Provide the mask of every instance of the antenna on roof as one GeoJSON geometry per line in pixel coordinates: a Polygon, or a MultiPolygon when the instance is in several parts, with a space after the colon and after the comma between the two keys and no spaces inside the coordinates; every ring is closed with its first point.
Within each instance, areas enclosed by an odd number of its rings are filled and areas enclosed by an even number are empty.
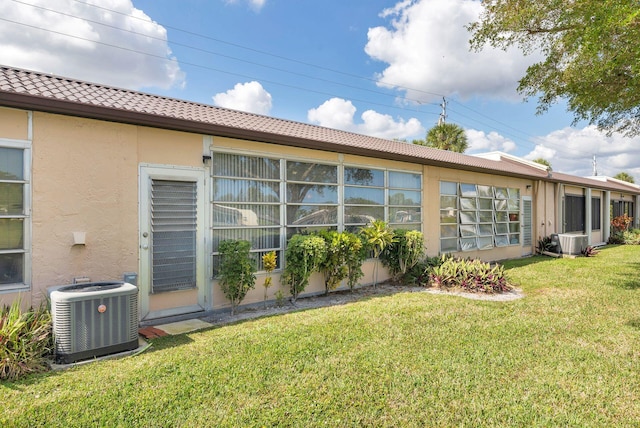
{"type": "Polygon", "coordinates": [[[442,109],[442,110],[439,116],[438,123],[436,124],[440,125],[444,124],[446,121],[447,113],[446,115],[446,110],[447,102],[444,96],[443,96],[442,100],[443,100],[440,106],[442,109]]]}
{"type": "Polygon", "coordinates": [[[594,153],[592,162],[593,170],[593,176],[597,176],[598,175],[597,168],[597,163],[596,156],[594,153]]]}

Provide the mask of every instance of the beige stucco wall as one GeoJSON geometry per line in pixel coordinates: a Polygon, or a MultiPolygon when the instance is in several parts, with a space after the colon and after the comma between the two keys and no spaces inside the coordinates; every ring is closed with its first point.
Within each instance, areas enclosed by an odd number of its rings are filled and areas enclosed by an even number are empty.
{"type": "Polygon", "coordinates": [[[33,167],[32,266],[34,291],[51,286],[71,283],[76,277],[87,277],[92,281],[121,280],[123,272],[137,271],[137,226],[138,222],[137,205],[137,153],[136,149],[137,129],[133,126],[34,112],[33,127],[33,167]],[[74,245],[72,232],[85,232],[87,245],[74,245]]]}
{"type": "Polygon", "coordinates": [[[0,107],[0,138],[11,140],[27,140],[29,136],[29,122],[28,120],[29,112],[22,110],[13,109],[0,107]]]}

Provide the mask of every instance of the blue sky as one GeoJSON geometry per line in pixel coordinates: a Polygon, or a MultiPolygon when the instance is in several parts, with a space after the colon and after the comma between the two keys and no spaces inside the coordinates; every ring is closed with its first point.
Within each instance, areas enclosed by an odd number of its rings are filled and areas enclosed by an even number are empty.
{"type": "Polygon", "coordinates": [[[476,54],[468,51],[468,33],[463,26],[477,17],[482,7],[479,0],[305,0],[0,0],[0,63],[167,96],[383,137],[405,139],[422,138],[438,119],[443,95],[447,101],[447,121],[463,126],[470,140],[469,154],[498,150],[530,159],[541,157],[548,159],[555,170],[578,175],[591,175],[593,155],[597,156],[599,175],[612,175],[624,170],[640,179],[640,139],[614,135],[609,137],[583,122],[571,127],[572,117],[561,104],[542,116],[535,115],[536,99],[524,102],[515,90],[518,80],[538,56],[524,57],[517,51],[504,52],[488,49],[476,54]]]}

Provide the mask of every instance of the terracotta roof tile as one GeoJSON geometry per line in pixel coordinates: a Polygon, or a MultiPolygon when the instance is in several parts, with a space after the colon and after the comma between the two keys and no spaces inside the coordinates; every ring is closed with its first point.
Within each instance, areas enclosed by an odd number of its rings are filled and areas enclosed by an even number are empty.
{"type": "Polygon", "coordinates": [[[267,142],[365,155],[374,157],[408,161],[418,163],[504,175],[527,177],[532,179],[555,180],[606,188],[617,188],[618,184],[554,173],[549,177],[546,171],[524,163],[489,159],[379,138],[276,118],[122,89],[31,71],[0,66],[0,105],[46,111],[151,126],[251,139],[267,142]]]}

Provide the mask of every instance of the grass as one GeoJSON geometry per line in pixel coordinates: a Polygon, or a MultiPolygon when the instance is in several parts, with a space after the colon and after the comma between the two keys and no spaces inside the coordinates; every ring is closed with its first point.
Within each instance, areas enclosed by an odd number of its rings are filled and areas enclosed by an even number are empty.
{"type": "Polygon", "coordinates": [[[0,384],[0,426],[147,426],[306,426],[639,426],[640,420],[640,246],[608,247],[592,258],[562,259],[535,257],[505,263],[511,280],[524,290],[525,298],[508,302],[475,301],[452,296],[423,293],[401,293],[354,303],[253,320],[190,334],[153,340],[152,350],[134,357],[96,363],[61,372],[33,375],[19,382],[0,384]]]}

